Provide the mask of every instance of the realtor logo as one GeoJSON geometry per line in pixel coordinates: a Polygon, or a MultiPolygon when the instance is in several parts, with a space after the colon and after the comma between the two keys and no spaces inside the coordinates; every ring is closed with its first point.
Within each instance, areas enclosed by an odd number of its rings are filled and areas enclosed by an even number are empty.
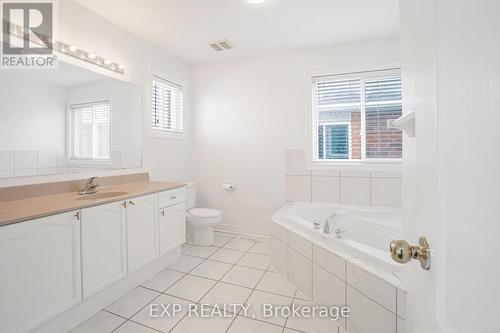
{"type": "Polygon", "coordinates": [[[1,68],[54,68],[56,59],[53,55],[53,34],[54,30],[53,13],[53,4],[51,1],[47,2],[2,2],[2,55],[1,68]]]}

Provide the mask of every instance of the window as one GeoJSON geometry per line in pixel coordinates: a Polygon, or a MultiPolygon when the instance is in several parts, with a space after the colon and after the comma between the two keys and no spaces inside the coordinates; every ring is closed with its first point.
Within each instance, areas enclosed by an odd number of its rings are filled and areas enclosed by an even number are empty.
{"type": "Polygon", "coordinates": [[[183,129],[183,94],[182,87],[165,80],[157,76],[153,76],[151,90],[152,124],[153,130],[165,132],[182,133],[183,129]]]}
{"type": "Polygon", "coordinates": [[[319,161],[381,161],[402,159],[402,132],[390,126],[390,121],[399,118],[402,114],[401,81],[399,70],[386,70],[352,74],[313,78],[313,138],[314,160],[319,161]]]}
{"type": "Polygon", "coordinates": [[[70,106],[71,116],[71,157],[75,159],[110,159],[110,151],[111,147],[110,140],[111,124],[110,120],[111,116],[111,106],[109,101],[96,102],[81,104],[74,104],[70,106]]]}

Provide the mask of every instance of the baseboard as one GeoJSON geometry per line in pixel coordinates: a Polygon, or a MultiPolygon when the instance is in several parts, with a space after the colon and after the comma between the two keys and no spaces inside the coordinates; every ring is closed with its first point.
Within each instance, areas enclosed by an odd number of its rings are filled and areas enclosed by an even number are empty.
{"type": "Polygon", "coordinates": [[[264,237],[268,238],[270,234],[269,230],[263,228],[259,228],[243,226],[230,224],[218,224],[213,228],[217,231],[226,232],[242,235],[253,237],[264,237]]]}
{"type": "Polygon", "coordinates": [[[53,319],[45,323],[41,326],[32,331],[32,333],[43,333],[68,332],[74,327],[78,325],[94,315],[127,293],[139,286],[176,261],[180,256],[180,246],[171,251],[149,264],[102,291],[97,294],[92,296],[53,319]]]}

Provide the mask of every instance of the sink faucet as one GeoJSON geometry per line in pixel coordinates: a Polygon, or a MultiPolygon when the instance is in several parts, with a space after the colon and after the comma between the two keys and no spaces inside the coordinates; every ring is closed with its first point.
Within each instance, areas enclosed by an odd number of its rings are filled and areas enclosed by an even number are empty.
{"type": "Polygon", "coordinates": [[[97,192],[97,189],[99,185],[97,182],[98,177],[90,177],[86,182],[84,188],[79,191],[80,196],[81,195],[92,194],[97,192]]]}
{"type": "Polygon", "coordinates": [[[323,226],[323,232],[326,234],[330,234],[334,232],[337,238],[342,238],[342,234],[346,231],[336,226],[338,222],[343,216],[347,215],[347,212],[343,210],[339,210],[327,218],[323,226]]]}

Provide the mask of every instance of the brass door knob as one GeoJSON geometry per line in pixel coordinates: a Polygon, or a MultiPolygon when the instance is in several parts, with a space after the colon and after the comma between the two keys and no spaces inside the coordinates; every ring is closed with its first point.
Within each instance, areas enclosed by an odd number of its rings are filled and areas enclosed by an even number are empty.
{"type": "Polygon", "coordinates": [[[392,259],[397,262],[401,264],[408,263],[412,259],[419,260],[422,268],[425,270],[429,270],[431,266],[431,251],[428,243],[425,237],[420,237],[419,241],[419,245],[411,245],[404,240],[393,240],[390,244],[390,250],[392,259]]]}

